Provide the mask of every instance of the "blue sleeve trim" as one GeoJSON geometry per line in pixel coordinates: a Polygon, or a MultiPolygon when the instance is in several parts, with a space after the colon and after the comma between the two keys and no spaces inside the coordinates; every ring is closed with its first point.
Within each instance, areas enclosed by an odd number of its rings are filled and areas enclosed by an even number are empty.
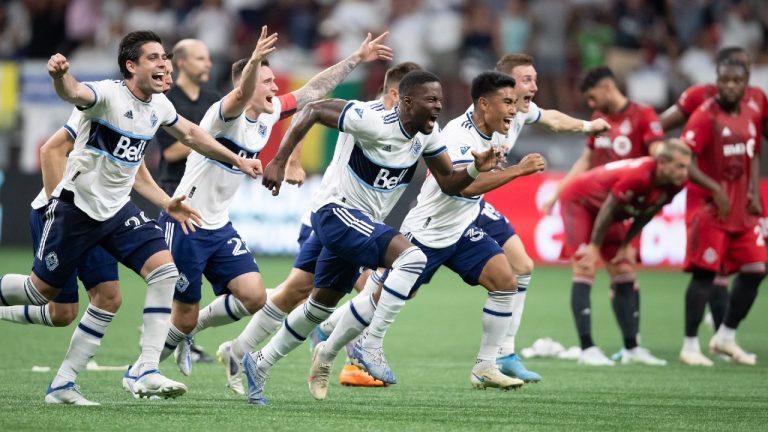
{"type": "Polygon", "coordinates": [[[77,134],[75,130],[71,128],[68,124],[65,124],[63,127],[73,139],[75,139],[77,138],[77,134]]]}
{"type": "Polygon", "coordinates": [[[344,119],[348,110],[354,105],[354,101],[349,101],[344,107],[339,117],[338,121],[338,125],[337,129],[341,132],[345,132],[344,127],[344,119]]]}
{"type": "Polygon", "coordinates": [[[446,151],[447,151],[447,147],[443,146],[438,149],[434,151],[430,152],[424,152],[423,155],[424,158],[431,158],[437,156],[442,153],[446,151]]]}
{"type": "Polygon", "coordinates": [[[177,123],[179,119],[179,115],[177,113],[175,119],[171,122],[167,124],[165,124],[162,126],[171,127],[177,123]]]}
{"type": "Polygon", "coordinates": [[[83,83],[83,85],[87,86],[94,94],[94,101],[90,104],[86,106],[76,106],[77,110],[84,111],[89,109],[96,105],[96,104],[99,100],[99,98],[98,94],[92,84],[88,83],[83,83]]]}

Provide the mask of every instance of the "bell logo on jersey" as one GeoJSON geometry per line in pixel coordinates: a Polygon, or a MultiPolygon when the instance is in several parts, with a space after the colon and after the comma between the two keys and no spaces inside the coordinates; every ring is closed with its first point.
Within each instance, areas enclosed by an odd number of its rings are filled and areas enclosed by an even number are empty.
{"type": "Polygon", "coordinates": [[[401,170],[400,174],[396,176],[390,176],[390,171],[385,168],[381,168],[378,174],[375,178],[372,185],[373,187],[381,189],[391,190],[398,186],[407,174],[408,170],[401,170]]]}
{"type": "Polygon", "coordinates": [[[740,156],[745,154],[751,159],[754,155],[755,140],[751,138],[747,143],[723,144],[723,153],[725,157],[740,156]]]}
{"type": "Polygon", "coordinates": [[[143,156],[146,145],[146,140],[138,140],[135,145],[129,137],[121,136],[112,154],[117,158],[129,162],[139,162],[143,156]]]}

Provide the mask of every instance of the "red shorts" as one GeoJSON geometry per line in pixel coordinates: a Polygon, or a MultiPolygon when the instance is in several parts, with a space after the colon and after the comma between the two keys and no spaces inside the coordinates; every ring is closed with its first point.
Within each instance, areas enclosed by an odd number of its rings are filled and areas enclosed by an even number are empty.
{"type": "Polygon", "coordinates": [[[753,228],[731,233],[721,228],[710,210],[705,206],[695,210],[687,226],[687,246],[684,270],[691,271],[695,268],[714,271],[724,270],[727,275],[739,271],[741,267],[748,264],[763,263],[768,260],[765,243],[759,224],[755,224],[753,228]]]}
{"type": "MultiPolygon", "coordinates": [[[[561,213],[564,225],[564,240],[561,252],[561,259],[569,259],[574,256],[579,249],[584,247],[590,243],[595,216],[589,212],[575,201],[561,200],[561,213]]],[[[613,259],[627,234],[628,228],[624,222],[615,222],[609,227],[601,247],[600,251],[603,261],[608,262],[613,259]]]]}

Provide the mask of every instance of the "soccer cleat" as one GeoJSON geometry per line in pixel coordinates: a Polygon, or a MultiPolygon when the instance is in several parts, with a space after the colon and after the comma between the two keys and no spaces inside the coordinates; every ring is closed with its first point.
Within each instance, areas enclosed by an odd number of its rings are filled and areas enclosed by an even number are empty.
{"type": "Polygon", "coordinates": [[[129,393],[132,397],[136,398],[140,397],[135,393],[134,385],[137,377],[131,374],[132,365],[129,365],[122,379],[122,386],[125,391],[129,393]]]}
{"type": "Polygon", "coordinates": [[[700,351],[696,350],[681,350],[679,357],[680,362],[687,365],[694,366],[700,366],[711,367],[714,363],[707,357],[703,355],[700,351]]]}
{"type": "Polygon", "coordinates": [[[372,377],[370,374],[363,369],[353,364],[345,364],[339,376],[339,382],[341,385],[357,387],[384,387],[388,385],[385,383],[372,377]]]}
{"type": "Polygon", "coordinates": [[[217,358],[226,367],[227,381],[227,387],[234,393],[238,395],[245,395],[242,379],[242,374],[243,370],[242,363],[233,356],[231,349],[232,341],[226,341],[220,345],[217,351],[217,358]]]}
{"type": "Polygon", "coordinates": [[[614,362],[606,356],[600,348],[596,346],[592,346],[582,351],[580,355],[578,360],[578,364],[593,366],[613,366],[614,362]]]}
{"type": "Polygon", "coordinates": [[[314,353],[314,349],[319,343],[327,340],[329,336],[321,330],[320,325],[317,325],[312,331],[309,336],[309,348],[311,353],[314,353]]]}
{"type": "Polygon", "coordinates": [[[494,363],[489,367],[485,367],[479,370],[477,365],[473,369],[470,377],[470,381],[473,387],[477,389],[498,388],[502,390],[517,389],[524,385],[524,381],[518,378],[510,377],[502,373],[497,365],[494,363]]]}
{"type": "Polygon", "coordinates": [[[263,393],[263,389],[268,379],[268,374],[266,371],[262,371],[257,365],[257,357],[261,354],[258,352],[244,354],[242,362],[243,366],[243,370],[246,376],[248,385],[248,403],[256,405],[267,405],[267,401],[263,393]]]}
{"type": "Polygon", "coordinates": [[[709,349],[712,353],[725,355],[731,358],[733,362],[744,365],[756,366],[757,358],[756,354],[746,352],[738,345],[734,339],[729,340],[718,336],[716,335],[711,338],[709,344],[709,349]]]}
{"type": "Polygon", "coordinates": [[[626,364],[637,363],[656,366],[663,366],[667,364],[666,360],[657,358],[650,353],[648,349],[638,346],[629,350],[622,348],[620,356],[620,360],[621,364],[626,364]]]}
{"type": "Polygon", "coordinates": [[[164,376],[156,368],[145,372],[138,376],[133,384],[134,394],[139,398],[150,398],[154,396],[165,398],[175,398],[186,393],[187,389],[185,384],[172,380],[164,376]]]}
{"type": "Polygon", "coordinates": [[[527,370],[518,356],[514,353],[496,359],[496,363],[503,374],[514,378],[518,378],[522,380],[526,383],[539,383],[543,378],[537,373],[527,370]]]}
{"type": "Polygon", "coordinates": [[[77,386],[72,382],[68,382],[60,387],[53,388],[49,385],[44,401],[49,404],[67,404],[83,406],[96,406],[101,404],[91,401],[84,397],[77,386]]]}
{"type": "Polygon", "coordinates": [[[310,394],[317,400],[324,400],[326,397],[328,389],[328,384],[333,363],[326,363],[321,361],[320,354],[325,345],[324,341],[317,344],[313,352],[308,378],[308,382],[310,394]]]}
{"type": "Polygon", "coordinates": [[[188,336],[178,345],[174,351],[174,356],[177,364],[181,372],[186,376],[190,376],[192,373],[192,362],[191,349],[193,342],[192,338],[188,336]]]}
{"type": "Polygon", "coordinates": [[[366,371],[375,379],[377,379],[387,384],[396,384],[396,379],[384,355],[383,347],[369,349],[362,346],[362,342],[363,338],[359,338],[348,352],[349,357],[352,363],[360,367],[366,371]]]}

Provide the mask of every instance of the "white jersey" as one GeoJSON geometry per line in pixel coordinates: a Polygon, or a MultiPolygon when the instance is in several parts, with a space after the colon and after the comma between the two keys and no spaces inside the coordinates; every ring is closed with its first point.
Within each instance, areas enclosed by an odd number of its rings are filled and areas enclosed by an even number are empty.
{"type": "MultiPolygon", "coordinates": [[[[401,228],[402,233],[411,233],[420,243],[433,248],[444,248],[455,244],[469,225],[477,218],[480,209],[479,202],[481,196],[472,197],[454,196],[444,193],[433,176],[429,175],[423,184],[417,199],[417,204],[406,216],[401,228]]],[[[471,110],[447,123],[441,134],[440,143],[446,147],[454,165],[465,165],[475,162],[471,151],[480,152],[485,151],[494,146],[498,146],[500,142],[498,134],[491,136],[483,134],[476,126],[472,118],[471,110]]]]}
{"type": "MultiPolygon", "coordinates": [[[[518,138],[522,131],[524,125],[538,122],[541,117],[541,110],[532,100],[529,105],[529,110],[527,113],[517,112],[512,121],[511,127],[502,141],[506,147],[508,152],[514,147],[518,138]]],[[[470,113],[474,110],[473,105],[471,105],[464,113],[470,113]]],[[[499,135],[495,131],[493,135],[499,135]]]]}
{"type": "Polygon", "coordinates": [[[385,111],[376,111],[363,101],[348,101],[339,117],[338,130],[353,136],[343,142],[337,169],[333,171],[328,181],[331,186],[325,199],[318,203],[311,209],[315,211],[328,203],[335,203],[343,207],[363,211],[375,220],[382,221],[389,213],[413,177],[419,157],[435,157],[446,150],[445,146],[438,142],[439,132],[437,128],[429,135],[418,133],[411,137],[404,129],[397,109],[385,111]]]}
{"type": "Polygon", "coordinates": [[[149,102],[141,101],[132,94],[123,81],[103,80],[103,81],[83,83],[94,91],[95,99],[90,106],[83,108],[83,126],[79,129],[73,150],[69,156],[63,178],[52,195],[58,197],[63,189],[73,192],[75,205],[93,219],[103,221],[115,215],[129,200],[136,173],[144,156],[146,145],[153,138],[159,126],[172,126],[179,119],[174,106],[163,94],[153,94],[149,102]]]}
{"type": "MultiPolygon", "coordinates": [[[[237,167],[207,157],[194,151],[188,157],[184,174],[174,194],[174,196],[187,195],[185,203],[199,211],[202,221],[201,227],[205,229],[219,229],[229,222],[229,207],[238,189],[242,184],[246,176],[237,167]]],[[[211,106],[200,123],[201,127],[209,133],[220,143],[236,154],[242,157],[255,159],[268,141],[272,128],[281,118],[281,100],[277,97],[273,97],[274,112],[270,114],[262,113],[255,120],[248,118],[244,112],[237,117],[224,119],[222,111],[222,99],[211,106]]]]}
{"type": "MultiPolygon", "coordinates": [[[[315,194],[310,205],[310,209],[316,209],[326,204],[330,198],[333,191],[333,185],[339,178],[336,174],[340,167],[344,167],[349,159],[349,153],[352,149],[354,145],[354,136],[344,132],[339,133],[335,146],[332,160],[327,167],[323,175],[320,186],[315,194]]],[[[372,110],[381,112],[385,111],[384,102],[380,99],[364,103],[372,110]]],[[[302,224],[311,227],[311,210],[309,210],[302,216],[302,224]]]]}
{"type": "MultiPolygon", "coordinates": [[[[73,140],[77,140],[77,131],[87,123],[87,120],[80,110],[74,108],[69,118],[63,127],[64,130],[71,136],[73,140]]],[[[44,187],[31,204],[33,209],[38,210],[46,206],[49,201],[44,187]]]]}

